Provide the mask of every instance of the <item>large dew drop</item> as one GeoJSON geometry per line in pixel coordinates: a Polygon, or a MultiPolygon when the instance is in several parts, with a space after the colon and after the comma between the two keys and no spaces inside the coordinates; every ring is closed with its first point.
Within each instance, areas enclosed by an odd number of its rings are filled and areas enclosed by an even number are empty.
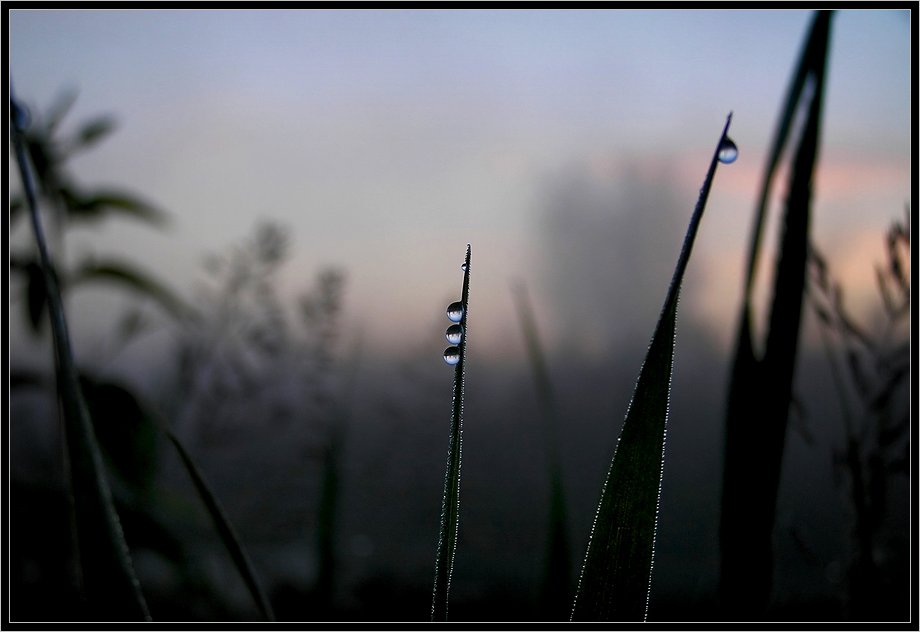
{"type": "Polygon", "coordinates": [[[445,362],[449,365],[455,365],[459,362],[460,358],[460,352],[459,348],[455,346],[451,346],[446,349],[443,356],[445,362]]]}
{"type": "Polygon", "coordinates": [[[731,139],[726,136],[719,147],[718,156],[719,161],[725,164],[733,163],[738,158],[738,149],[735,143],[731,139]]]}
{"type": "Polygon", "coordinates": [[[447,316],[450,321],[455,323],[459,323],[462,319],[463,315],[463,307],[462,303],[458,301],[450,304],[447,309],[447,316]]]}
{"type": "Polygon", "coordinates": [[[461,341],[463,336],[463,330],[462,326],[458,324],[455,324],[448,327],[446,331],[446,337],[449,342],[454,345],[458,345],[461,341]]]}

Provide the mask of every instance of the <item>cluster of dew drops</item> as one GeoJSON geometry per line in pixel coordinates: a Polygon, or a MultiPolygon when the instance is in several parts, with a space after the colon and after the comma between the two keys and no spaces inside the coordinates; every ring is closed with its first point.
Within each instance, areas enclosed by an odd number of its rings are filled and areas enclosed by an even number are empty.
{"type": "Polygon", "coordinates": [[[445,334],[448,342],[452,344],[444,351],[444,361],[449,365],[456,365],[460,359],[460,350],[458,346],[461,342],[464,334],[462,325],[458,323],[462,320],[463,312],[463,307],[462,303],[458,301],[450,304],[447,309],[447,317],[453,323],[447,329],[445,334]]]}
{"type": "MultiPolygon", "coordinates": [[[[462,342],[464,333],[463,326],[459,323],[462,321],[464,309],[462,302],[457,301],[450,304],[447,309],[447,316],[452,324],[447,329],[445,334],[447,341],[451,344],[444,352],[443,357],[445,362],[449,365],[455,365],[459,363],[460,359],[460,350],[458,345],[462,342]]],[[[466,265],[464,264],[460,267],[465,273],[466,265]]]]}

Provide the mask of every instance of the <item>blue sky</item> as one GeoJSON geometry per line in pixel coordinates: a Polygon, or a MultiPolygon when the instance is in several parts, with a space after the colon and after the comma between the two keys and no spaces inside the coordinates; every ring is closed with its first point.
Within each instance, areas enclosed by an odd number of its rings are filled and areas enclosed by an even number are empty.
{"type": "MultiPolygon", "coordinates": [[[[375,10],[119,11],[14,10],[10,14],[9,65],[18,97],[43,111],[65,87],[81,91],[70,123],[101,113],[115,114],[120,126],[111,138],[73,163],[74,173],[86,183],[115,183],[139,192],[174,215],[168,234],[117,222],[98,233],[77,233],[71,253],[93,249],[127,253],[186,291],[200,272],[201,257],[244,238],[258,218],[275,218],[289,227],[294,253],[283,284],[292,294],[306,287],[320,265],[341,264],[349,274],[349,304],[355,322],[381,341],[402,340],[440,321],[442,308],[459,289],[458,265],[468,242],[473,244],[473,298],[484,321],[478,331],[481,342],[501,351],[516,327],[507,285],[512,278],[527,278],[551,337],[569,316],[540,278],[549,269],[542,248],[553,236],[539,233],[550,184],[571,171],[608,184],[637,168],[648,187],[670,186],[679,205],[675,221],[688,219],[711,152],[729,110],[734,112],[732,135],[740,147],[739,162],[719,172],[691,267],[698,289],[682,303],[728,340],[726,324],[734,318],[744,249],[765,153],[811,16],[806,10],[555,10],[375,10]]],[[[911,200],[910,23],[907,11],[840,11],[833,23],[821,171],[816,188],[815,236],[861,296],[870,295],[872,263],[882,258],[882,232],[911,200]]],[[[658,309],[667,279],[639,279],[636,299],[658,309]]],[[[676,259],[678,243],[648,245],[668,262],[676,259]]]]}

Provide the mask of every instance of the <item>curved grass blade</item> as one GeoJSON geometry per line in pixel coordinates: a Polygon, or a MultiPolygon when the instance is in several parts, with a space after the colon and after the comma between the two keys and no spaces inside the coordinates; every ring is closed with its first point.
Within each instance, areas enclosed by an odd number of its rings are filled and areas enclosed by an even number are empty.
{"type": "Polygon", "coordinates": [[[672,370],[677,307],[680,287],[706,203],[731,120],[730,113],[712,159],[687,231],[667,295],[634,391],[603,488],[589,541],[572,611],[572,620],[601,621],[644,621],[647,615],[661,479],[663,470],[664,444],[672,370]]]}
{"type": "Polygon", "coordinates": [[[264,617],[270,621],[274,621],[274,614],[269,601],[257,577],[250,561],[239,539],[215,496],[198,468],[176,435],[168,429],[164,428],[164,432],[177,451],[212,519],[226,548],[230,554],[250,593],[264,617]]]}
{"type": "Polygon", "coordinates": [[[105,473],[102,457],[79,381],[69,337],[64,307],[38,211],[34,185],[28,164],[26,145],[21,126],[21,108],[14,98],[10,87],[11,131],[14,148],[38,250],[46,294],[47,308],[51,324],[55,362],[56,385],[63,419],[67,467],[70,480],[79,565],[84,588],[93,616],[120,620],[151,619],[135,572],[105,473]]]}
{"type": "Polygon", "coordinates": [[[159,305],[171,316],[180,320],[193,312],[181,299],[165,285],[127,262],[116,259],[109,259],[98,261],[88,257],[67,277],[68,287],[93,282],[103,282],[120,284],[154,301],[159,305]]]}
{"type": "Polygon", "coordinates": [[[756,217],[726,412],[726,431],[720,535],[721,556],[720,597],[725,615],[732,619],[760,618],[768,605],[772,581],[772,533],[796,356],[808,254],[811,184],[816,163],[831,12],[821,11],[816,14],[778,129],[756,217]],[[756,355],[751,322],[751,293],[761,225],[773,175],[781,149],[787,142],[794,113],[803,106],[802,85],[807,78],[812,84],[811,96],[792,166],[765,347],[762,357],[756,355]]]}
{"type": "Polygon", "coordinates": [[[101,189],[88,193],[78,192],[69,188],[61,188],[59,192],[67,206],[69,219],[73,221],[79,220],[87,222],[98,221],[109,216],[117,214],[143,221],[157,227],[165,227],[169,220],[166,213],[141,199],[131,194],[115,189],[101,189]]]}
{"type": "Polygon", "coordinates": [[[437,552],[431,614],[432,621],[446,621],[447,617],[450,583],[453,569],[458,535],[460,478],[462,443],[462,421],[465,351],[468,337],[467,321],[471,248],[468,244],[463,268],[464,272],[461,298],[462,310],[460,325],[464,333],[459,344],[459,360],[455,367],[451,425],[438,546],[437,552]]]}
{"type": "Polygon", "coordinates": [[[571,593],[571,566],[565,497],[558,443],[558,421],[553,390],[539,338],[531,304],[523,281],[512,289],[533,374],[535,388],[538,396],[538,403],[543,419],[550,487],[550,507],[548,521],[548,531],[545,566],[540,595],[540,604],[544,620],[562,620],[567,612],[571,593]]]}
{"type": "Polygon", "coordinates": [[[760,243],[769,195],[774,177],[783,151],[788,141],[794,117],[801,100],[806,81],[819,65],[823,68],[826,55],[829,19],[832,13],[828,11],[818,11],[815,15],[809,37],[803,50],[795,73],[789,87],[787,96],[772,144],[760,194],[754,222],[752,227],[751,242],[745,280],[745,303],[748,304],[753,287],[760,247],[760,243]]]}

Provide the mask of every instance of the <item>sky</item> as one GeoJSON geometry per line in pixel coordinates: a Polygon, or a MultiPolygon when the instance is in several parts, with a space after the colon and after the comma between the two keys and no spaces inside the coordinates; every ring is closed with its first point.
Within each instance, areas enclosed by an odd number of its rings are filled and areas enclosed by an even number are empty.
{"type": "MultiPolygon", "coordinates": [[[[122,220],[72,234],[68,256],[90,251],[123,253],[191,296],[204,256],[246,239],[258,219],[276,219],[287,229],[293,251],[281,283],[287,296],[306,289],[322,266],[338,265],[348,273],[347,302],[352,325],[383,350],[429,334],[460,290],[460,265],[467,243],[472,245],[471,316],[481,346],[497,353],[521,353],[509,283],[526,281],[549,340],[602,349],[609,322],[636,322],[646,340],[658,309],[712,151],[729,111],[741,157],[718,171],[694,256],[681,309],[710,327],[717,345],[729,345],[753,209],[771,135],[812,14],[807,10],[31,10],[10,11],[8,60],[17,96],[40,113],[68,88],[80,91],[68,124],[111,113],[119,122],[115,134],[68,165],[81,183],[114,184],[136,192],[172,215],[165,233],[122,220]],[[609,302],[589,298],[606,274],[624,317],[611,319],[609,302]],[[575,182],[582,188],[574,198],[565,193],[575,182]],[[594,220],[611,232],[589,229],[594,220]],[[650,198],[672,206],[657,209],[650,198]]],[[[858,303],[872,297],[872,264],[883,259],[883,232],[911,201],[910,15],[904,10],[843,10],[833,20],[821,156],[815,191],[814,236],[858,303]]],[[[89,322],[103,300],[83,305],[89,322]]]]}

